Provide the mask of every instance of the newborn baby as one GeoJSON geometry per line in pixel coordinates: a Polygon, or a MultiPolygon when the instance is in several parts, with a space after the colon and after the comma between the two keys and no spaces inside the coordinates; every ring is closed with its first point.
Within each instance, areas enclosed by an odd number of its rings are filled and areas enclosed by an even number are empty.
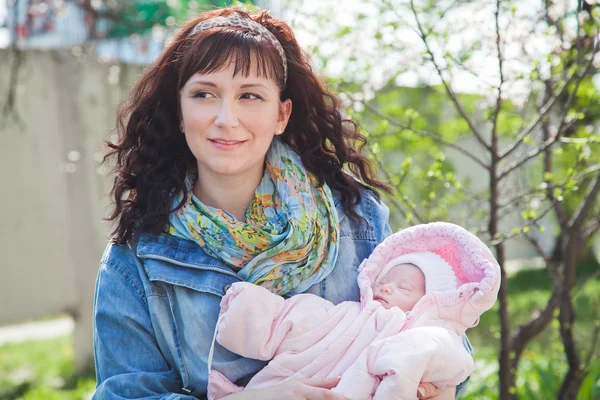
{"type": "Polygon", "coordinates": [[[408,263],[404,263],[393,267],[381,280],[374,285],[373,292],[373,296],[374,300],[382,304],[385,309],[389,309],[394,306],[406,311],[410,311],[425,294],[425,277],[422,271],[416,265],[408,263]]]}
{"type": "MultiPolygon", "coordinates": [[[[274,385],[289,379],[342,377],[335,391],[351,399],[416,399],[418,382],[431,382],[442,388],[455,387],[473,372],[473,361],[463,344],[461,336],[467,328],[477,324],[480,313],[493,306],[500,283],[499,266],[487,247],[476,237],[457,225],[440,222],[413,227],[392,235],[376,248],[368,259],[363,262],[357,281],[361,292],[361,302],[344,302],[336,305],[313,294],[301,294],[285,299],[259,286],[243,282],[232,285],[221,302],[221,314],[217,324],[216,341],[228,350],[246,357],[272,361],[251,379],[246,388],[251,389],[274,385]]],[[[209,398],[214,399],[244,389],[235,385],[216,370],[211,370],[209,380],[209,398]]]]}

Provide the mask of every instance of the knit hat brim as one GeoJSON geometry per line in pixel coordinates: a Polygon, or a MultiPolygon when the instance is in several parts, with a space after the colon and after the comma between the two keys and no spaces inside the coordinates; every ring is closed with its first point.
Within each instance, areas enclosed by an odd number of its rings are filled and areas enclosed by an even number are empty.
{"type": "Polygon", "coordinates": [[[453,269],[442,257],[432,252],[419,252],[415,253],[408,253],[393,259],[381,270],[375,281],[376,285],[392,268],[402,264],[412,264],[416,266],[423,272],[425,279],[425,283],[426,293],[451,291],[457,289],[457,279],[453,269]]]}

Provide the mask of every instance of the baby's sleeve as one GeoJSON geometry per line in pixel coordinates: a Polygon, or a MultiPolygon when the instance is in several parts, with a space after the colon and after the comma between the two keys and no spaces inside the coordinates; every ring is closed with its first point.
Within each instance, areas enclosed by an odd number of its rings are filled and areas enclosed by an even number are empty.
{"type": "Polygon", "coordinates": [[[473,372],[474,366],[471,355],[465,349],[459,336],[443,328],[437,327],[420,327],[404,331],[397,335],[374,343],[363,352],[353,367],[344,373],[336,391],[352,399],[359,399],[352,393],[358,381],[363,381],[362,385],[371,388],[371,394],[374,400],[395,399],[400,400],[415,399],[419,382],[430,382],[441,388],[451,387],[455,386],[464,380],[473,372]]]}
{"type": "Polygon", "coordinates": [[[260,286],[245,282],[240,282],[233,284],[221,301],[221,312],[218,323],[216,340],[221,345],[231,351],[245,357],[261,360],[270,360],[276,354],[278,349],[286,340],[291,338],[298,332],[303,332],[310,328],[305,325],[317,325],[322,322],[317,316],[326,314],[315,312],[318,308],[325,309],[334,305],[318,296],[307,294],[301,294],[285,299],[260,286]],[[318,318],[306,318],[313,315],[318,318]]]}

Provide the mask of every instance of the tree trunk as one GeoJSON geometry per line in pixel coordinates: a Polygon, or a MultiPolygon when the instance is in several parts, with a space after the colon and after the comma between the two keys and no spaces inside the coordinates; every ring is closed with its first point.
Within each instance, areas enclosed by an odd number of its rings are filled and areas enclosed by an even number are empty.
{"type": "Polygon", "coordinates": [[[564,274],[564,287],[563,291],[559,317],[561,338],[569,367],[569,369],[563,381],[559,392],[558,399],[563,400],[567,400],[576,399],[581,384],[585,375],[578,352],[575,341],[573,330],[575,319],[575,312],[571,293],[575,282],[575,271],[582,247],[582,240],[578,232],[574,231],[570,231],[569,239],[563,249],[563,254],[565,255],[564,274]]]}
{"type": "Polygon", "coordinates": [[[514,392],[514,388],[516,384],[516,368],[514,368],[511,356],[512,347],[510,337],[511,339],[508,308],[508,291],[506,275],[503,265],[505,260],[504,246],[501,244],[496,247],[496,257],[501,266],[501,286],[499,292],[499,309],[500,331],[501,335],[500,339],[499,362],[499,377],[500,389],[499,398],[505,400],[512,400],[519,398],[514,392]]]}
{"type": "Polygon", "coordinates": [[[569,370],[564,379],[558,395],[556,400],[572,400],[576,399],[582,383],[585,376],[585,373],[581,370],[575,371],[569,370]]]}

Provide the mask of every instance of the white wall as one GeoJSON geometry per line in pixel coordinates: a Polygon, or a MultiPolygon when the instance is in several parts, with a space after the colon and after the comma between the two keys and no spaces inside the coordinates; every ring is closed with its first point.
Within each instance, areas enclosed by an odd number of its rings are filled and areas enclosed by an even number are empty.
{"type": "MultiPolygon", "coordinates": [[[[29,50],[21,53],[22,60],[18,70],[18,81],[15,113],[0,120],[0,157],[1,195],[0,220],[4,222],[0,232],[0,325],[22,320],[65,312],[73,314],[76,320],[75,345],[79,365],[84,366],[91,354],[91,316],[94,284],[98,263],[107,240],[108,228],[103,219],[108,202],[105,194],[109,188],[105,173],[98,165],[104,140],[108,138],[115,125],[115,106],[128,89],[126,84],[109,85],[108,77],[120,68],[122,76],[130,72],[134,80],[141,69],[137,67],[102,65],[89,58],[83,63],[69,52],[47,52],[29,50]]],[[[10,80],[12,57],[9,50],[0,50],[0,104],[5,104],[10,80]]]]}

